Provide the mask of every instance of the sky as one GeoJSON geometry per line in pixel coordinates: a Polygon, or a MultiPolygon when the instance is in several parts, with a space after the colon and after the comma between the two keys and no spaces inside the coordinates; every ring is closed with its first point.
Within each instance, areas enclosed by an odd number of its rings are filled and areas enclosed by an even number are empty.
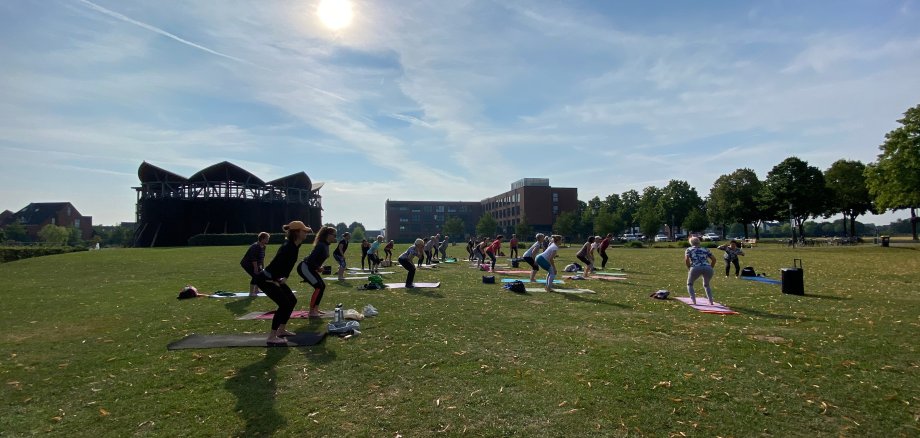
{"type": "MultiPolygon", "coordinates": [[[[824,171],[839,159],[875,162],[885,136],[909,108],[920,104],[920,0],[629,2],[514,0],[351,0],[353,18],[349,26],[333,29],[317,15],[318,1],[261,1],[21,0],[0,3],[0,210],[17,211],[32,202],[70,201],[96,225],[135,221],[137,170],[143,160],[186,177],[226,159],[267,181],[302,171],[323,186],[323,222],[361,222],[368,229],[383,228],[386,199],[476,201],[505,192],[519,178],[548,178],[554,187],[577,187],[580,200],[686,180],[704,198],[718,177],[741,168],[753,169],[761,179],[784,158],[795,156],[824,171]]],[[[910,215],[902,210],[859,220],[884,224],[910,215]]]]}

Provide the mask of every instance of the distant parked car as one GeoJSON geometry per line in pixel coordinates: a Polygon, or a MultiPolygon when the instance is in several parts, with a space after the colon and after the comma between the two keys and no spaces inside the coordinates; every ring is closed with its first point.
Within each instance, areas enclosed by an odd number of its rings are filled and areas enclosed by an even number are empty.
{"type": "Polygon", "coordinates": [[[642,236],[638,234],[625,234],[620,238],[623,240],[628,242],[631,241],[635,241],[642,240],[642,236]]]}
{"type": "Polygon", "coordinates": [[[721,240],[721,236],[719,234],[715,233],[706,233],[702,235],[702,240],[705,241],[717,241],[721,240]]]}
{"type": "Polygon", "coordinates": [[[666,242],[669,240],[667,235],[663,234],[657,234],[654,239],[655,242],[666,242]]]}

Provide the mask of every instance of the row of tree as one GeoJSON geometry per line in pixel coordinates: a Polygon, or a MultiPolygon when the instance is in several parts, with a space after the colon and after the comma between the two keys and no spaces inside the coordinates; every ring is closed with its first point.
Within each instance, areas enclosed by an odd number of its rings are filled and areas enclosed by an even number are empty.
{"type": "MultiPolygon", "coordinates": [[[[897,128],[886,135],[876,162],[866,165],[858,161],[841,159],[823,171],[796,157],[787,158],[772,168],[762,181],[752,169],[744,168],[718,177],[705,200],[686,181],[672,180],[663,188],[648,186],[640,193],[635,190],[609,195],[602,199],[596,196],[587,202],[580,201],[577,211],[560,213],[554,225],[554,232],[570,237],[615,234],[638,227],[643,234],[651,236],[666,228],[672,236],[682,230],[703,231],[714,225],[720,228],[725,236],[727,227],[735,223],[743,225],[745,239],[749,236],[749,227],[753,226],[755,237],[759,237],[760,224],[767,221],[789,221],[801,237],[805,235],[804,223],[810,218],[843,215],[844,228],[849,236],[856,237],[857,218],[869,212],[879,214],[889,210],[910,209],[912,239],[917,240],[917,209],[920,205],[920,105],[908,110],[897,128]]],[[[479,235],[493,235],[496,229],[495,219],[485,213],[476,226],[479,235]]],[[[525,219],[516,230],[521,237],[531,233],[525,219]]],[[[463,230],[462,221],[452,227],[463,230]]],[[[450,218],[447,223],[460,219],[450,218]]]]}

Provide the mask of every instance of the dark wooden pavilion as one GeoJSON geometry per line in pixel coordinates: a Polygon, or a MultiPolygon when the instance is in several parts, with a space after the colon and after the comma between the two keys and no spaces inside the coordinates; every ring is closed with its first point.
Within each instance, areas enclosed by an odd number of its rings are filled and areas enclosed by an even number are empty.
{"type": "Polygon", "coordinates": [[[199,234],[257,233],[261,231],[280,234],[282,225],[294,220],[301,220],[316,231],[322,225],[320,189],[323,183],[314,184],[303,171],[267,182],[226,160],[206,168],[187,178],[145,162],[140,165],[138,172],[141,185],[133,188],[137,191],[135,246],[185,246],[190,237],[199,234]]]}

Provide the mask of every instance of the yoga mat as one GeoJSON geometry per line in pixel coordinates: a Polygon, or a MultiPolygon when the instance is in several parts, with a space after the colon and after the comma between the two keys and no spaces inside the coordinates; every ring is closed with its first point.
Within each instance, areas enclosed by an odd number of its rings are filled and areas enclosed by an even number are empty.
{"type": "Polygon", "coordinates": [[[610,276],[619,277],[628,275],[626,273],[618,272],[595,272],[590,275],[606,276],[610,276]]]}
{"type": "MultiPolygon", "coordinates": [[[[524,283],[530,283],[529,279],[518,279],[504,278],[503,280],[502,278],[502,283],[511,283],[516,281],[520,281],[524,283]]],[[[552,284],[563,284],[566,283],[562,280],[554,279],[552,284]]],[[[536,283],[541,283],[545,284],[546,283],[546,279],[538,279],[537,278],[536,283]]]]}
{"type": "MultiPolygon", "coordinates": [[[[206,335],[192,334],[180,340],[171,343],[167,346],[167,350],[192,349],[219,348],[226,347],[267,347],[266,339],[267,335],[264,333],[256,334],[240,334],[206,335]]],[[[315,345],[322,341],[326,335],[326,332],[303,332],[293,336],[286,337],[287,344],[272,344],[271,347],[289,347],[310,346],[315,345]]]]}
{"type": "MultiPolygon", "coordinates": [[[[414,288],[436,288],[440,286],[440,282],[430,283],[425,283],[415,282],[413,284],[414,288]]],[[[405,288],[405,283],[386,283],[387,289],[398,289],[405,288]]]]}
{"type": "Polygon", "coordinates": [[[592,276],[593,277],[589,277],[589,279],[593,279],[609,281],[626,280],[628,279],[625,277],[620,277],[600,276],[596,277],[592,276]]]}
{"type": "Polygon", "coordinates": [[[738,313],[723,305],[717,302],[710,306],[707,299],[703,295],[702,299],[698,294],[697,299],[697,304],[693,306],[692,301],[689,297],[674,297],[678,300],[703,313],[726,314],[738,314],[738,313]]]}
{"type": "MultiPolygon", "coordinates": [[[[581,288],[552,288],[553,292],[565,293],[580,294],[597,294],[593,290],[581,288]]],[[[544,288],[526,288],[525,290],[528,292],[547,292],[544,288]]]]}
{"type": "MultiPolygon", "coordinates": [[[[275,311],[269,311],[267,312],[261,311],[247,313],[235,319],[240,320],[255,320],[253,319],[269,320],[273,318],[275,311]]],[[[307,310],[294,310],[291,315],[291,319],[304,319],[309,318],[307,310]]],[[[319,318],[331,319],[334,315],[334,311],[326,311],[326,313],[321,315],[319,318]]]]}
{"type": "MultiPolygon", "coordinates": [[[[232,292],[232,295],[219,295],[216,293],[207,296],[210,298],[239,298],[250,297],[249,292],[232,292]]],[[[257,294],[257,297],[265,297],[266,295],[261,292],[257,294]]]]}
{"type": "MultiPolygon", "coordinates": [[[[366,277],[344,277],[344,280],[364,280],[364,281],[368,280],[368,277],[364,276],[366,277]]],[[[328,281],[339,281],[338,277],[324,277],[323,280],[328,281]]]]}
{"type": "MultiPolygon", "coordinates": [[[[347,268],[348,274],[364,274],[373,275],[370,270],[365,270],[358,268],[347,268]]],[[[381,271],[375,274],[379,275],[394,274],[394,272],[390,271],[381,271]]]]}
{"type": "Polygon", "coordinates": [[[774,284],[781,285],[783,281],[764,277],[749,277],[741,276],[740,279],[745,280],[751,281],[755,281],[768,284],[774,284]]]}
{"type": "Polygon", "coordinates": [[[492,272],[500,274],[512,275],[519,274],[526,274],[528,275],[532,272],[529,270],[495,270],[497,271],[492,271],[492,272]]]}

